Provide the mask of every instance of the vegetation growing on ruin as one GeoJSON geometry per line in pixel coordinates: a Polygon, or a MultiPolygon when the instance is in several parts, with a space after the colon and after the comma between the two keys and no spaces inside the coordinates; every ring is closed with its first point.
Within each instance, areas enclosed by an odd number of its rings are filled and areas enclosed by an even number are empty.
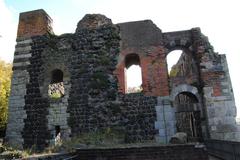
{"type": "Polygon", "coordinates": [[[10,93],[10,88],[12,72],[12,65],[9,63],[3,62],[5,61],[0,60],[0,133],[5,131],[7,120],[7,116],[8,104],[8,100],[10,93]]]}
{"type": "Polygon", "coordinates": [[[174,65],[174,67],[173,65],[169,75],[171,77],[176,77],[179,71],[179,67],[178,69],[176,65],[174,65]]]}
{"type": "Polygon", "coordinates": [[[96,131],[97,132],[93,132],[85,133],[81,134],[76,137],[74,137],[69,140],[64,141],[60,144],[53,146],[50,147],[45,150],[45,152],[51,153],[52,152],[72,152],[77,148],[86,148],[105,147],[113,147],[119,144],[123,144],[124,140],[124,134],[123,132],[119,132],[119,129],[113,128],[108,127],[108,128],[96,131]]]}
{"type": "Polygon", "coordinates": [[[30,149],[24,150],[23,151],[15,149],[11,147],[4,145],[3,146],[0,142],[0,159],[17,159],[27,157],[35,153],[30,149]]]}
{"type": "Polygon", "coordinates": [[[58,99],[62,97],[62,95],[58,92],[54,92],[56,93],[53,93],[49,95],[51,99],[58,99]]]}

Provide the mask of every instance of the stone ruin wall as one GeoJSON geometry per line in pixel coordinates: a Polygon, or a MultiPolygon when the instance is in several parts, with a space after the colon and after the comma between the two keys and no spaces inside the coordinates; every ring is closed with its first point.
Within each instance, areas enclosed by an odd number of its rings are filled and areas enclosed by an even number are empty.
{"type": "Polygon", "coordinates": [[[56,125],[60,127],[63,139],[68,139],[83,133],[92,132],[107,128],[116,129],[123,134],[125,143],[155,140],[165,143],[169,141],[170,137],[176,133],[175,108],[171,105],[175,97],[182,92],[189,92],[197,96],[201,103],[203,119],[202,125],[204,138],[209,137],[231,140],[240,138],[235,124],[236,108],[225,56],[214,53],[212,48],[205,36],[203,36],[198,28],[185,31],[164,33],[150,20],[124,23],[113,25],[111,20],[102,15],[87,15],[79,22],[75,33],[55,36],[50,25],[53,20],[42,10],[20,13],[16,50],[14,56],[13,73],[9,109],[9,116],[6,137],[6,142],[14,146],[29,148],[36,145],[40,150],[53,143],[56,132],[56,125]],[[175,80],[169,78],[167,68],[166,56],[171,51],[180,48],[188,51],[194,58],[198,72],[184,78],[175,77],[175,80]],[[142,71],[143,93],[126,94],[125,73],[125,58],[132,53],[139,56],[142,71]],[[58,99],[49,98],[48,87],[51,82],[52,72],[57,69],[63,72],[64,96],[58,99]]]}
{"type": "Polygon", "coordinates": [[[212,138],[217,139],[239,141],[239,127],[236,123],[236,109],[233,91],[228,69],[227,64],[226,55],[219,55],[218,53],[214,52],[213,48],[209,43],[207,38],[202,35],[203,41],[202,43],[199,39],[196,43],[201,44],[196,55],[189,55],[188,51],[181,57],[175,67],[180,69],[176,76],[170,77],[170,81],[173,89],[181,84],[189,84],[199,90],[196,95],[200,101],[203,107],[200,109],[202,113],[202,119],[205,119],[206,122],[202,121],[202,128],[208,127],[206,134],[212,138]],[[196,66],[197,63],[200,66],[196,66]]]}

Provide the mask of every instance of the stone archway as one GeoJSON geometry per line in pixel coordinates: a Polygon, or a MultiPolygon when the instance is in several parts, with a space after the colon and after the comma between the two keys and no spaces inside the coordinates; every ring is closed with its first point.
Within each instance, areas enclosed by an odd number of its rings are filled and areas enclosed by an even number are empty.
{"type": "Polygon", "coordinates": [[[201,141],[202,139],[201,117],[202,113],[201,106],[201,100],[196,87],[185,84],[178,86],[172,90],[171,99],[173,103],[173,107],[175,108],[176,128],[177,132],[183,132],[187,133],[189,142],[201,141]]]}
{"type": "Polygon", "coordinates": [[[183,84],[179,85],[177,87],[173,87],[171,93],[170,97],[172,101],[173,101],[178,94],[182,92],[187,92],[191,93],[197,97],[199,101],[201,100],[199,95],[198,93],[198,89],[196,87],[186,84],[183,84]]]}

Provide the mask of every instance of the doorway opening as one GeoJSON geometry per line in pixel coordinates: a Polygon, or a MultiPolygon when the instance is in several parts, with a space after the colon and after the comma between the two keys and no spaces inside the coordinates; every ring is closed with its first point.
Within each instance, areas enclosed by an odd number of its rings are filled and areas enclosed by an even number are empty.
{"type": "Polygon", "coordinates": [[[190,142],[197,142],[202,141],[202,137],[201,120],[201,114],[200,110],[198,106],[199,104],[198,100],[196,96],[189,92],[180,92],[176,97],[174,103],[174,107],[176,107],[176,114],[175,112],[176,118],[176,126],[177,132],[183,132],[187,134],[188,140],[190,142]]]}

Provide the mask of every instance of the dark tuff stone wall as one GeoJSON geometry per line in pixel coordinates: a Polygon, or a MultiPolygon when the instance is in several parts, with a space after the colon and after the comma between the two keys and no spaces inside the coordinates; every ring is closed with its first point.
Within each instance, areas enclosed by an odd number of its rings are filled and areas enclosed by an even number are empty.
{"type": "MultiPolygon", "coordinates": [[[[201,32],[199,28],[195,28],[185,31],[163,33],[150,21],[129,22],[115,25],[105,16],[96,14],[86,15],[77,25],[76,33],[57,36],[52,35],[51,18],[42,10],[36,10],[21,14],[19,19],[18,34],[13,66],[13,74],[9,104],[9,113],[6,140],[9,144],[20,148],[36,146],[41,149],[53,142],[56,128],[62,127],[67,138],[71,136],[76,136],[82,133],[115,127],[119,127],[125,135],[125,142],[152,140],[155,133],[154,127],[156,96],[160,96],[160,100],[170,100],[180,92],[193,91],[203,97],[203,110],[204,114],[208,115],[206,127],[210,132],[210,136],[219,139],[239,139],[239,134],[235,119],[236,115],[236,108],[226,59],[225,55],[215,53],[207,38],[201,32]],[[179,48],[193,53],[194,63],[197,70],[192,70],[193,74],[184,74],[183,78],[175,76],[174,84],[180,84],[175,87],[170,87],[167,68],[166,55],[171,51],[179,48]],[[143,95],[122,95],[118,92],[125,93],[125,57],[131,54],[138,54],[140,61],[140,65],[142,69],[143,95]],[[64,73],[63,82],[66,93],[59,101],[52,101],[48,95],[48,86],[50,82],[52,69],[59,69],[64,73]],[[195,89],[189,85],[193,85],[199,89],[200,93],[195,89]],[[52,122],[57,119],[58,123],[52,122]]],[[[162,129],[162,123],[158,120],[155,128],[162,129]]],[[[170,123],[174,125],[173,116],[170,123]]],[[[163,107],[159,104],[156,109],[163,107]]],[[[174,133],[174,127],[170,132],[174,133]]]]}
{"type": "Polygon", "coordinates": [[[62,114],[67,120],[67,124],[71,130],[69,136],[73,137],[83,133],[94,132],[104,130],[109,128],[113,130],[117,129],[118,133],[124,136],[124,142],[138,142],[142,141],[153,140],[156,133],[154,126],[156,119],[155,107],[157,103],[156,97],[146,96],[140,93],[124,95],[118,92],[118,83],[116,75],[114,73],[118,60],[120,45],[119,28],[108,21],[101,26],[95,26],[99,23],[94,23],[93,27],[84,27],[84,25],[91,26],[87,20],[95,17],[84,17],[84,22],[77,30],[75,34],[66,34],[59,36],[55,36],[51,35],[45,36],[32,37],[33,41],[31,51],[32,55],[28,69],[30,76],[30,80],[27,86],[27,94],[25,98],[25,108],[27,116],[25,123],[23,135],[25,148],[30,148],[35,145],[40,150],[49,145],[54,138],[54,131],[52,131],[52,120],[49,108],[55,103],[61,107],[59,102],[64,101],[61,105],[67,105],[67,112],[62,114]],[[48,86],[51,82],[51,72],[56,69],[60,69],[63,73],[63,83],[70,87],[69,92],[65,93],[64,98],[57,100],[52,100],[48,94],[48,86]]]}
{"type": "MultiPolygon", "coordinates": [[[[134,142],[146,140],[153,140],[155,135],[154,124],[156,117],[155,109],[156,101],[156,97],[148,97],[141,94],[123,95],[118,92],[118,82],[116,77],[113,73],[116,68],[119,52],[120,40],[119,33],[119,29],[115,26],[111,24],[108,24],[94,29],[85,27],[78,29],[74,37],[73,48],[70,71],[71,77],[71,86],[68,111],[70,115],[68,122],[71,128],[72,136],[76,136],[82,133],[91,132],[108,128],[116,129],[120,130],[120,134],[124,134],[125,142],[134,142]]],[[[83,18],[84,20],[89,18],[83,18]]]]}
{"type": "Polygon", "coordinates": [[[31,38],[33,42],[31,46],[32,48],[31,52],[32,56],[29,60],[30,64],[27,69],[29,73],[30,77],[29,82],[26,86],[26,88],[27,92],[25,98],[25,106],[24,108],[27,114],[27,118],[24,121],[25,124],[22,135],[23,133],[24,145],[23,143],[24,148],[30,148],[34,146],[36,146],[38,150],[41,150],[45,148],[48,144],[46,140],[48,140],[50,135],[48,131],[47,124],[47,117],[48,112],[47,108],[49,107],[49,103],[48,99],[42,97],[39,86],[39,78],[41,71],[41,67],[43,63],[42,58],[42,52],[46,46],[47,38],[48,37],[42,36],[38,36],[34,37],[31,38]]]}
{"type": "Polygon", "coordinates": [[[118,29],[112,25],[105,25],[96,29],[87,29],[89,28],[78,29],[77,32],[74,36],[74,41],[72,45],[73,52],[71,56],[71,68],[70,66],[71,81],[70,79],[71,86],[68,111],[70,114],[69,120],[68,122],[71,128],[72,136],[91,131],[95,131],[101,129],[111,126],[111,114],[108,109],[108,107],[112,107],[115,103],[117,96],[117,80],[113,73],[114,69],[117,64],[117,58],[119,50],[119,40],[118,29]]]}
{"type": "Polygon", "coordinates": [[[122,95],[121,94],[120,99],[122,102],[121,114],[124,126],[125,126],[125,141],[128,142],[142,142],[150,140],[154,140],[154,137],[157,133],[154,126],[154,122],[156,121],[156,113],[155,108],[157,101],[155,97],[147,96],[138,93],[134,93],[132,94],[122,95]]]}

